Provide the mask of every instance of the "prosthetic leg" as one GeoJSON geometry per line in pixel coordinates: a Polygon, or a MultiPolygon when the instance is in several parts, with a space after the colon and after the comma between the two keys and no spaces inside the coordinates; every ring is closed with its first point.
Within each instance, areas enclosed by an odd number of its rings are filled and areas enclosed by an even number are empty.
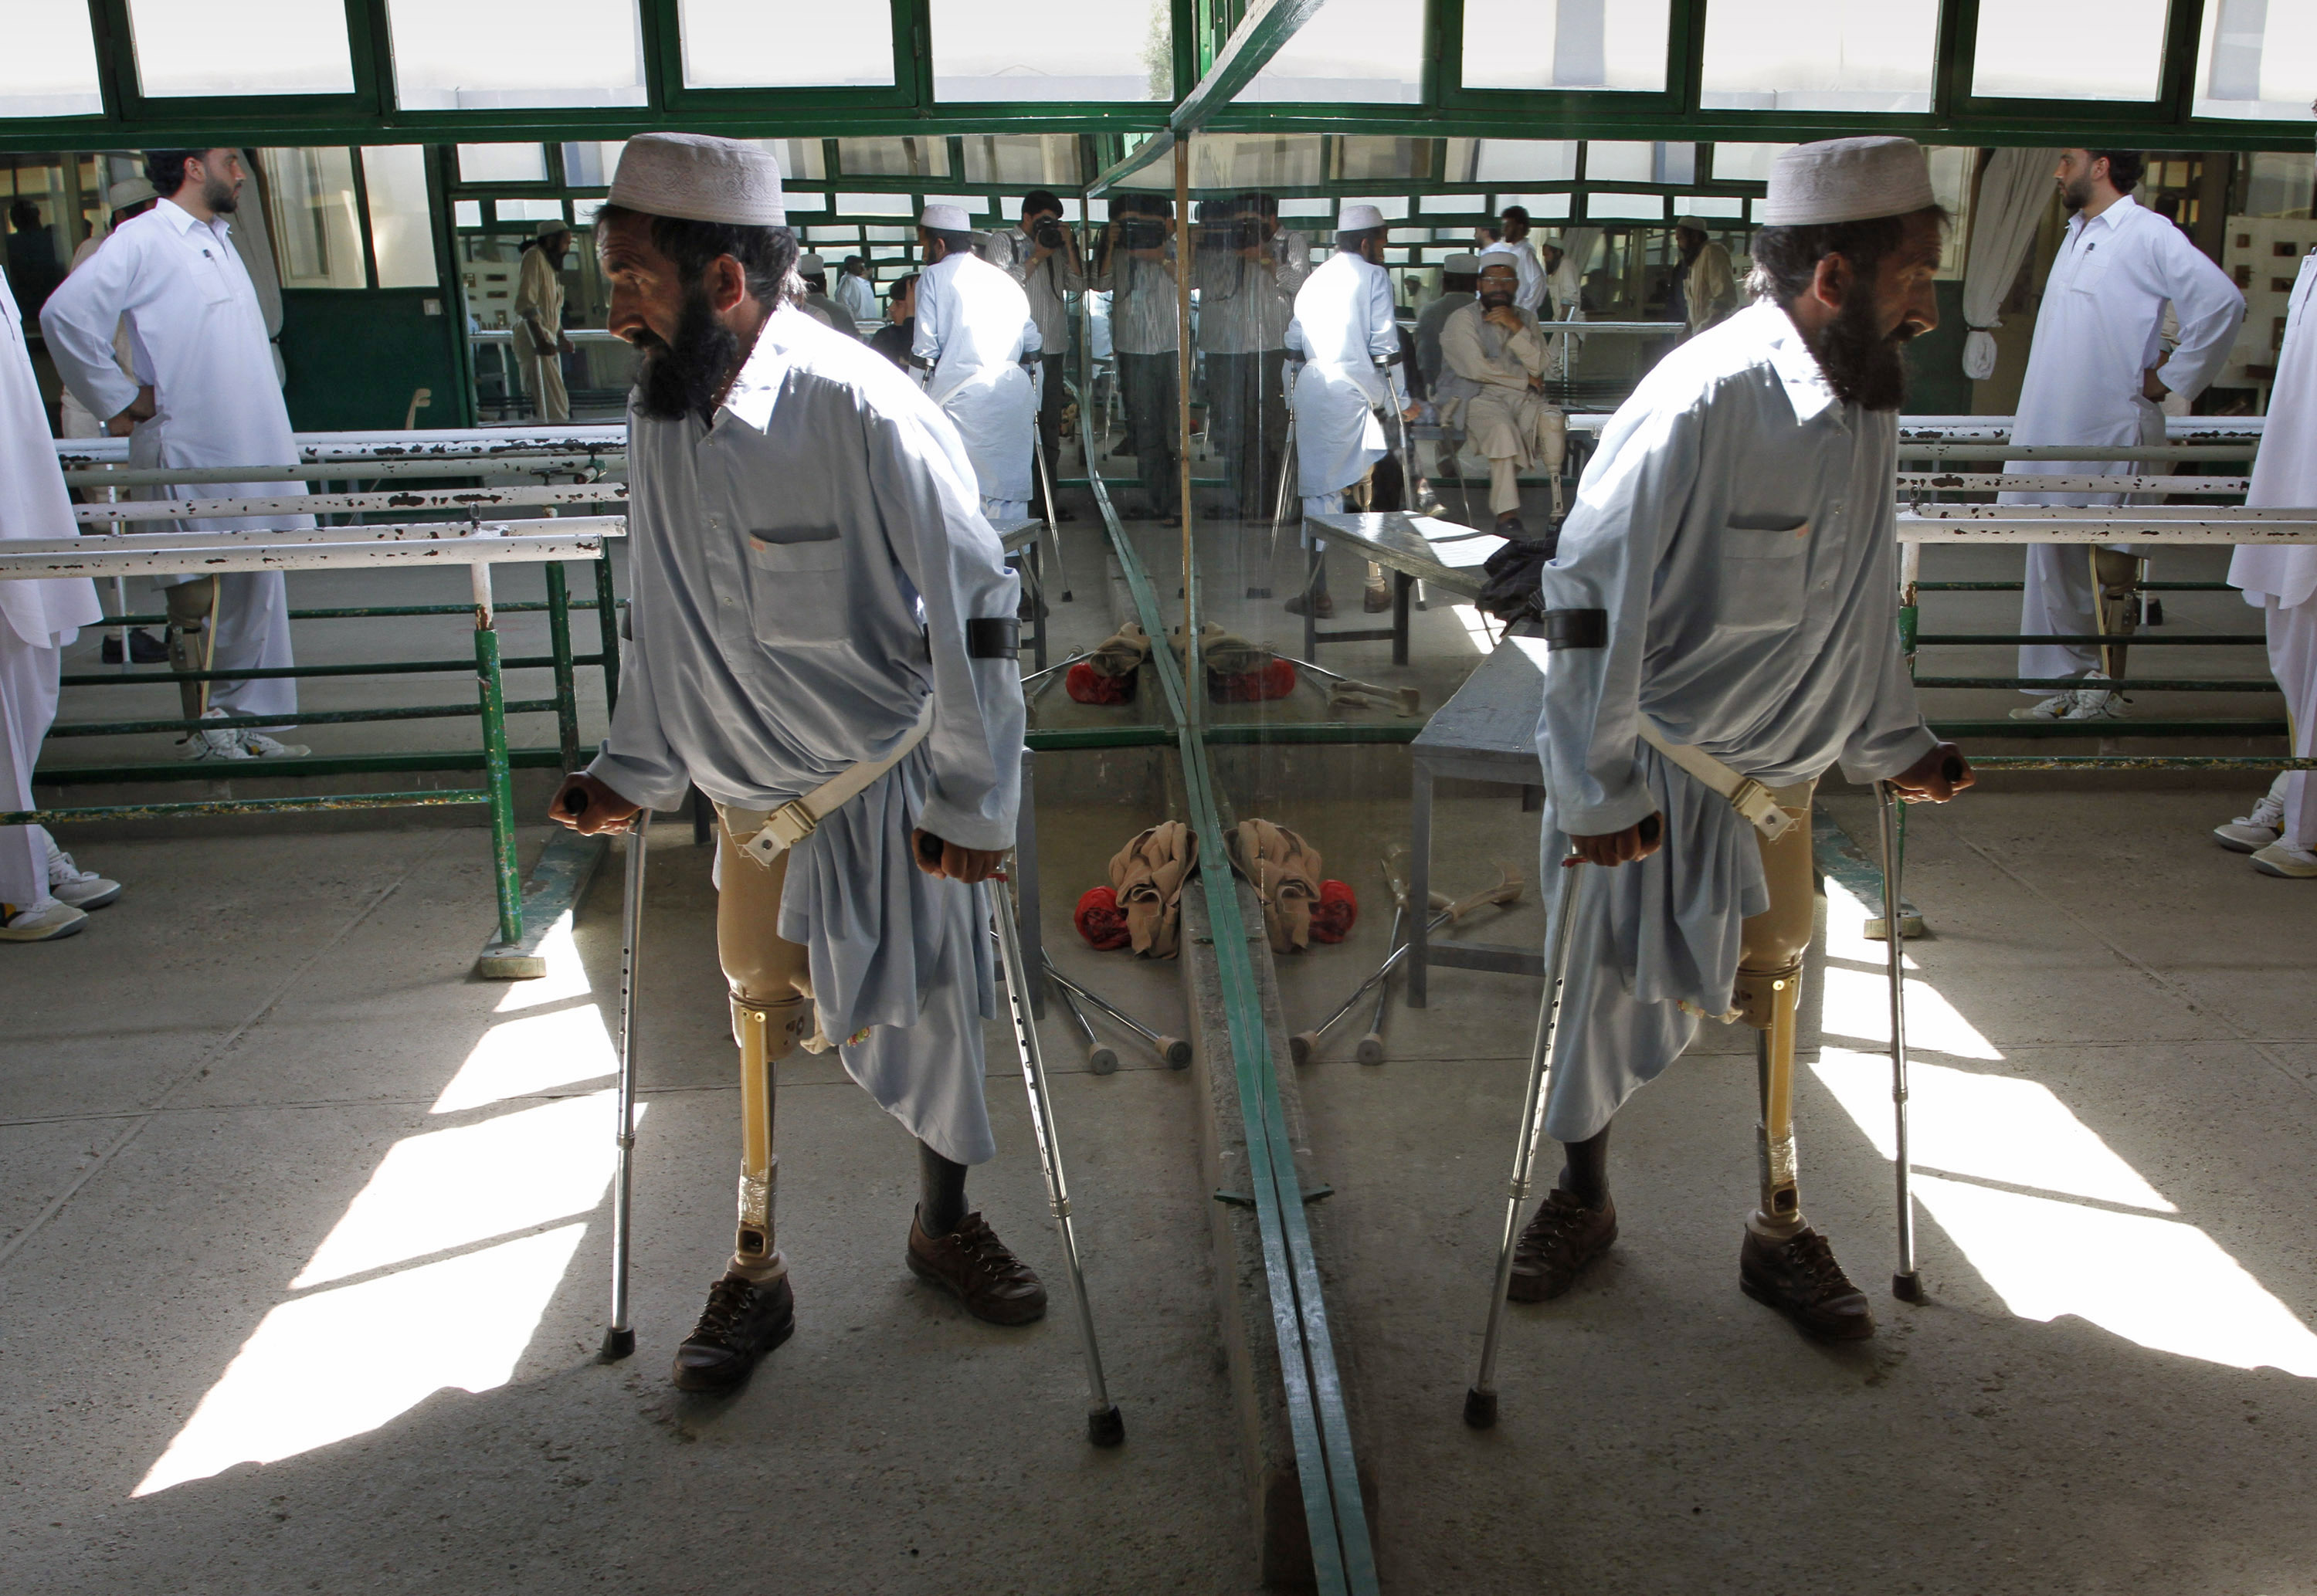
{"type": "MultiPolygon", "coordinates": [[[[167,615],[166,643],[172,670],[183,675],[213,670],[219,579],[215,576],[171,585],[164,593],[167,615]]],[[[183,718],[198,720],[207,715],[211,683],[204,676],[179,682],[183,718]]]]}
{"type": "Polygon", "coordinates": [[[1540,459],[1547,473],[1551,489],[1552,519],[1557,525],[1566,514],[1561,473],[1566,460],[1567,425],[1564,412],[1549,408],[1540,421],[1540,459]]]}
{"type": "MultiPolygon", "coordinates": [[[[2136,557],[2096,546],[2089,546],[2097,630],[2103,638],[2128,636],[2135,632],[2141,613],[2140,582],[2141,563],[2136,557]]],[[[2099,645],[2102,673],[2119,683],[2125,675],[2127,644],[2103,642],[2099,645]]]]}

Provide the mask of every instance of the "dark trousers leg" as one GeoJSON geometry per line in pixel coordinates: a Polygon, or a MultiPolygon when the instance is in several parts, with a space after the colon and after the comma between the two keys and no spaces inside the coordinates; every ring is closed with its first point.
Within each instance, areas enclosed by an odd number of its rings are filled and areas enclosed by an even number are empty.
{"type": "Polygon", "coordinates": [[[1121,352],[1117,357],[1131,439],[1138,460],[1141,479],[1150,498],[1151,514],[1162,517],[1176,514],[1179,507],[1178,456],[1175,434],[1178,421],[1176,354],[1132,354],[1121,352]]]}

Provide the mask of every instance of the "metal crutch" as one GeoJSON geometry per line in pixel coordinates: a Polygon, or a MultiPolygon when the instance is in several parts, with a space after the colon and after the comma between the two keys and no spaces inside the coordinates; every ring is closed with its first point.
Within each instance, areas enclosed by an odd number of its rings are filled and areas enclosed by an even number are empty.
{"type": "Polygon", "coordinates": [[[1004,976],[1040,1162],[1064,1258],[1084,1355],[1087,1382],[1087,1436],[1092,1444],[1103,1447],[1119,1446],[1125,1437],[1122,1414],[1108,1395],[1072,1221],[1070,1206],[1051,1113],[1041,1050],[1031,1009],[1032,989],[1011,905],[984,885],[976,888],[981,912],[995,922],[1004,976]]]}
{"type": "Polygon", "coordinates": [[[1149,1044],[1158,1060],[1176,1069],[1189,1064],[1193,1053],[1189,1043],[1182,1039],[1154,1031],[1060,971],[1048,957],[1043,963],[1049,978],[1149,1044]]]}
{"type": "Polygon", "coordinates": [[[1073,595],[1063,557],[1059,529],[1060,508],[1055,495],[1055,487],[1046,457],[1042,434],[1036,432],[1033,419],[1033,452],[1039,477],[1044,491],[1046,532],[1052,547],[1060,602],[1073,602],[1073,595]]]}
{"type": "Polygon", "coordinates": [[[1582,903],[1583,865],[1561,866],[1546,958],[1547,982],[1539,1014],[1507,1193],[1506,1210],[1477,1374],[1466,1395],[1463,1415],[1467,1426],[1482,1430],[1495,1426],[1498,1410],[1495,1369],[1502,1317],[1524,1209],[1531,1190],[1536,1144],[1542,1132],[1544,1090],[1560,1021],[1572,943],[1571,926],[1582,903]]]}
{"type": "Polygon", "coordinates": [[[1898,1265],[1892,1279],[1892,1294],[1901,1300],[1919,1303],[1926,1298],[1915,1261],[1908,1114],[1909,1085],[1903,1011],[1903,930],[1900,876],[1903,858],[1897,836],[1895,790],[1887,780],[1875,783],[1878,802],[1892,1040],[1898,1265]]]}
{"type": "MultiPolygon", "coordinates": [[[[1095,1034],[1089,1022],[1073,1000],[1071,985],[1056,978],[1054,983],[1063,1005],[1079,1035],[1086,1050],[1087,1063],[1091,1073],[1099,1075],[1115,1073],[1120,1065],[1114,1050],[1101,1043],[1095,1034]]],[[[1050,978],[1055,977],[1050,963],[1046,971],[1050,978]]]]}
{"type": "Polygon", "coordinates": [[[639,809],[627,836],[622,911],[622,941],[618,1048],[616,1165],[613,1228],[613,1271],[611,1319],[602,1342],[602,1358],[608,1362],[623,1359],[634,1351],[635,1334],[630,1322],[629,1287],[634,1137],[635,1065],[635,1020],[640,975],[640,936],[645,893],[648,831],[651,810],[639,809]]]}

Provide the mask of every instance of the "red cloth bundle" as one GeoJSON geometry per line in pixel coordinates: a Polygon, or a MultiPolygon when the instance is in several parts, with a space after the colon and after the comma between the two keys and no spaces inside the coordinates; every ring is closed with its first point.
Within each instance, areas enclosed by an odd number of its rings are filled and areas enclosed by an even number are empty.
{"type": "Polygon", "coordinates": [[[1105,886],[1092,887],[1080,897],[1074,916],[1075,924],[1085,940],[1097,950],[1114,950],[1127,947],[1131,940],[1125,912],[1118,906],[1114,888],[1105,886]]]}
{"type": "Polygon", "coordinates": [[[1313,940],[1337,944],[1345,940],[1355,923],[1358,913],[1355,895],[1349,885],[1340,880],[1330,878],[1321,882],[1319,900],[1311,912],[1310,934],[1313,940]]]}
{"type": "Polygon", "coordinates": [[[1238,673],[1208,672],[1211,702],[1225,703],[1268,701],[1284,698],[1293,691],[1297,677],[1292,662],[1275,657],[1258,670],[1238,673]]]}
{"type": "Polygon", "coordinates": [[[1082,661],[1069,666],[1065,678],[1065,690],[1069,697],[1078,702],[1093,705],[1119,705],[1132,702],[1136,680],[1132,674],[1122,677],[1107,675],[1095,670],[1090,663],[1082,661]]]}

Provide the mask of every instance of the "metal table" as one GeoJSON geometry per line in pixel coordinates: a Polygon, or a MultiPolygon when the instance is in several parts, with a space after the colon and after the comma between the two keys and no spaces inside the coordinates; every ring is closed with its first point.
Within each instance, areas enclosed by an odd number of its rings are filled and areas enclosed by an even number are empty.
{"type": "MultiPolygon", "coordinates": [[[[1410,744],[1413,768],[1410,903],[1420,906],[1428,903],[1433,790],[1436,780],[1444,777],[1542,789],[1544,776],[1534,737],[1543,706],[1545,643],[1540,637],[1509,637],[1481,664],[1410,744]]],[[[1432,948],[1427,933],[1428,912],[1412,914],[1407,974],[1407,1003],[1419,1009],[1427,1003],[1427,967],[1432,964],[1538,976],[1545,975],[1542,950],[1482,942],[1445,941],[1432,948]]]]}
{"type": "MultiPolygon", "coordinates": [[[[1400,512],[1364,513],[1306,514],[1305,522],[1308,536],[1348,546],[1393,573],[1391,621],[1389,629],[1360,629],[1320,632],[1315,616],[1303,616],[1303,658],[1314,659],[1320,642],[1391,640],[1393,664],[1408,664],[1411,589],[1418,580],[1468,600],[1478,596],[1484,581],[1481,566],[1506,540],[1499,536],[1437,518],[1400,512]]],[[[1311,551],[1310,571],[1315,577],[1324,551],[1315,547],[1311,551]]]]}

